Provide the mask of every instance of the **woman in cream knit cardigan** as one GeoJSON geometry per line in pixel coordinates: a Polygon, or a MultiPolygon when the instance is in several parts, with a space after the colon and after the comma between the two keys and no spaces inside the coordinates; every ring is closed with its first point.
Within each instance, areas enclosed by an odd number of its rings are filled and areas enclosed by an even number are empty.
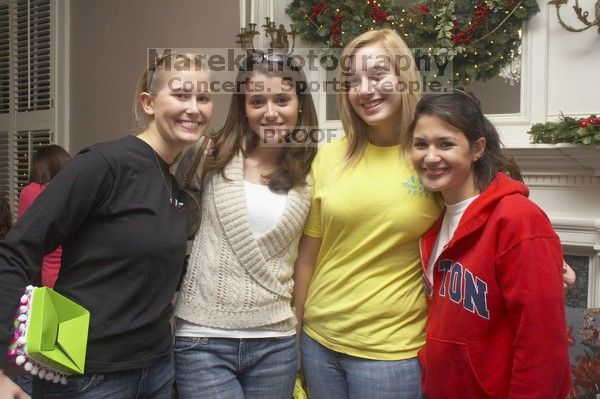
{"type": "MultiPolygon", "coordinates": [[[[200,169],[196,174],[195,185],[202,185],[202,220],[193,244],[187,271],[176,307],[177,325],[175,349],[178,394],[180,398],[241,398],[282,399],[291,397],[297,370],[296,321],[292,307],[293,269],[299,240],[310,204],[310,189],[305,182],[317,148],[305,134],[299,142],[298,128],[317,127],[316,111],[310,94],[301,88],[307,87],[304,73],[286,55],[255,52],[246,59],[236,79],[240,92],[233,95],[230,109],[225,125],[214,140],[213,148],[203,166],[207,172],[204,182],[200,182],[200,169]]],[[[189,151],[183,158],[179,167],[179,175],[184,177],[192,162],[196,151],[189,151]]]]}

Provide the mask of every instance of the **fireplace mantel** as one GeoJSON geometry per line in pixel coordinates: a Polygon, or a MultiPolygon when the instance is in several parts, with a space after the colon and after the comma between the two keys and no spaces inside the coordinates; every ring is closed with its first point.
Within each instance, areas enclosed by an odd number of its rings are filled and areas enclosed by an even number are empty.
{"type": "Polygon", "coordinates": [[[506,148],[505,152],[513,156],[520,166],[524,175],[545,175],[568,176],[600,176],[600,148],[585,146],[574,144],[533,144],[523,147],[516,147],[506,148]]]}

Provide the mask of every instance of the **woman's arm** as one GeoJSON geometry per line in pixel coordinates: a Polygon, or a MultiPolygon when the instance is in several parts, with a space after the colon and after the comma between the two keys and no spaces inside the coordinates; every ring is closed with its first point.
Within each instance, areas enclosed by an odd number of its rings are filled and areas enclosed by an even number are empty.
{"type": "Polygon", "coordinates": [[[498,279],[514,336],[514,347],[509,398],[556,398],[558,393],[563,391],[568,384],[570,366],[568,356],[564,303],[564,294],[562,288],[562,252],[559,240],[548,235],[522,241],[500,257],[497,264],[498,279]]]}
{"type": "Polygon", "coordinates": [[[309,286],[314,270],[321,245],[321,238],[315,238],[303,234],[300,241],[297,260],[296,261],[294,271],[294,303],[296,311],[297,323],[297,333],[299,338],[301,331],[304,312],[304,307],[309,286]]]}
{"type": "Polygon", "coordinates": [[[43,256],[52,251],[72,235],[93,209],[97,207],[112,190],[113,180],[109,165],[103,157],[90,151],[76,157],[54,178],[0,243],[0,355],[0,370],[6,365],[6,352],[9,340],[14,328],[14,313],[25,286],[40,272],[43,256]]]}

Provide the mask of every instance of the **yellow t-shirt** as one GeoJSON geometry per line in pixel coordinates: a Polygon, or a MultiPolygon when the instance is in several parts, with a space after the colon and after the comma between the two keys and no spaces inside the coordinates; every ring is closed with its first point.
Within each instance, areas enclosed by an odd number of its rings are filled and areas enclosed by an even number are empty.
{"type": "Polygon", "coordinates": [[[440,210],[433,197],[421,184],[411,165],[401,159],[398,146],[380,147],[369,144],[362,159],[352,167],[344,167],[347,140],[343,139],[321,147],[312,165],[313,201],[304,232],[307,236],[323,238],[314,273],[310,283],[305,306],[304,330],[309,336],[330,349],[362,358],[382,360],[399,360],[413,357],[424,344],[424,328],[427,311],[423,290],[418,240],[439,216],[440,210]]]}

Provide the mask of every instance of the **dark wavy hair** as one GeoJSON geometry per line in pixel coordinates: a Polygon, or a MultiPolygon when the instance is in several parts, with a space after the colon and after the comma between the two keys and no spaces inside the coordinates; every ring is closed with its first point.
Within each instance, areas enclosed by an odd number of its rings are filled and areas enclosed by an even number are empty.
{"type": "Polygon", "coordinates": [[[451,93],[447,94],[425,95],[417,105],[414,119],[409,128],[410,139],[412,140],[416,123],[421,116],[426,115],[437,117],[460,131],[464,134],[471,145],[483,136],[486,142],[483,154],[474,164],[475,183],[479,191],[485,190],[499,172],[503,172],[513,179],[523,181],[519,167],[512,157],[507,157],[502,151],[503,146],[498,133],[494,126],[484,115],[481,109],[479,101],[474,94],[465,92],[457,88],[451,93]]]}
{"type": "Polygon", "coordinates": [[[0,197],[0,239],[4,238],[12,226],[12,214],[10,208],[9,202],[6,197],[0,197]]]}
{"type": "Polygon", "coordinates": [[[31,161],[30,182],[41,184],[46,184],[60,171],[71,158],[67,151],[58,145],[50,145],[39,148],[33,155],[31,161]]]}
{"type": "MultiPolygon", "coordinates": [[[[299,110],[297,127],[317,128],[318,124],[317,114],[308,86],[306,76],[300,67],[294,64],[294,58],[281,54],[269,52],[265,53],[255,51],[247,56],[242,63],[242,67],[236,76],[236,91],[232,96],[229,112],[224,125],[214,136],[212,157],[206,163],[207,171],[216,171],[224,176],[224,169],[234,156],[240,152],[245,155],[254,150],[260,143],[259,137],[251,131],[245,112],[245,99],[247,82],[256,73],[264,74],[269,77],[278,76],[293,84],[299,100],[299,110]]],[[[299,135],[290,133],[286,138],[279,160],[279,167],[272,173],[264,177],[268,182],[269,188],[274,191],[287,191],[296,186],[306,186],[306,179],[317,150],[316,143],[312,142],[308,134],[301,137],[299,142],[299,135]],[[289,141],[293,138],[294,142],[289,141]]]]}

